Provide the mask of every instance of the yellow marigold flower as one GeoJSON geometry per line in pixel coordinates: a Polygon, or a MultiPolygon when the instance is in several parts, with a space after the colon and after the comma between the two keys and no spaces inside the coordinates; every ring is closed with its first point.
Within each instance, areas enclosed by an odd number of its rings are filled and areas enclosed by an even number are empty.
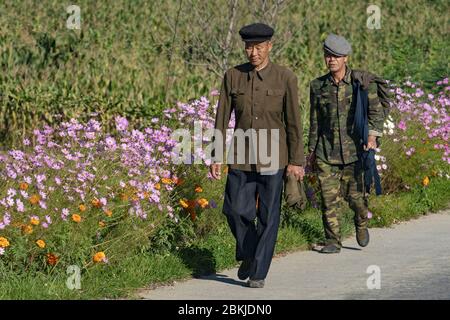
{"type": "Polygon", "coordinates": [[[36,194],[35,194],[31,196],[29,200],[32,205],[34,205],[38,204],[40,200],[40,196],[36,194]]]}
{"type": "Polygon", "coordinates": [[[28,225],[24,225],[23,227],[22,225],[22,232],[25,234],[30,234],[34,231],[33,230],[32,226],[28,225]]]}
{"type": "Polygon", "coordinates": [[[47,256],[47,262],[48,264],[53,266],[57,263],[59,259],[60,258],[56,256],[56,255],[52,253],[48,253],[47,256]]]}
{"type": "Polygon", "coordinates": [[[202,198],[198,200],[198,204],[203,208],[206,208],[207,207],[209,203],[207,199],[203,198],[202,198]]]}
{"type": "Polygon", "coordinates": [[[34,217],[30,219],[30,224],[35,225],[35,226],[39,225],[39,218],[34,218],[34,217]]]}
{"type": "Polygon", "coordinates": [[[82,219],[80,215],[76,214],[74,214],[73,213],[72,218],[73,221],[78,223],[81,222],[82,219]]]}
{"type": "Polygon", "coordinates": [[[105,260],[106,256],[104,252],[97,252],[93,257],[93,261],[96,263],[103,262],[105,260]]]}
{"type": "Polygon", "coordinates": [[[28,184],[24,182],[21,182],[19,186],[20,190],[23,190],[24,191],[28,189],[28,184]]]}
{"type": "Polygon", "coordinates": [[[5,248],[9,246],[10,244],[8,240],[9,239],[7,239],[4,237],[0,237],[0,246],[1,248],[5,248]]]}
{"type": "Polygon", "coordinates": [[[189,206],[189,205],[186,201],[185,199],[180,199],[179,204],[180,202],[180,205],[184,208],[188,208],[189,206]]]}
{"type": "Polygon", "coordinates": [[[425,176],[422,182],[423,186],[425,186],[425,187],[429,185],[430,181],[428,177],[429,176],[425,176]]]}
{"type": "Polygon", "coordinates": [[[44,241],[40,239],[36,241],[37,246],[41,248],[45,248],[46,245],[44,241]]]}
{"type": "Polygon", "coordinates": [[[113,216],[112,215],[112,211],[108,209],[104,211],[106,216],[109,217],[113,216]]]}
{"type": "Polygon", "coordinates": [[[78,207],[81,212],[82,212],[86,211],[87,207],[83,204],[80,204],[79,207],[78,207]]]}
{"type": "Polygon", "coordinates": [[[168,184],[172,183],[172,179],[168,178],[162,178],[161,181],[163,184],[168,184]]]}
{"type": "Polygon", "coordinates": [[[195,190],[196,193],[200,193],[204,191],[203,190],[200,186],[196,186],[194,190],[195,190]]]}
{"type": "Polygon", "coordinates": [[[100,201],[100,200],[95,198],[95,199],[92,200],[92,205],[97,208],[100,208],[102,205],[100,201]]]}
{"type": "Polygon", "coordinates": [[[104,225],[106,225],[104,221],[100,221],[99,223],[99,227],[102,228],[106,226],[104,225]]]}
{"type": "Polygon", "coordinates": [[[161,188],[161,187],[160,183],[156,183],[154,186],[154,187],[156,190],[160,190],[161,188]]]}

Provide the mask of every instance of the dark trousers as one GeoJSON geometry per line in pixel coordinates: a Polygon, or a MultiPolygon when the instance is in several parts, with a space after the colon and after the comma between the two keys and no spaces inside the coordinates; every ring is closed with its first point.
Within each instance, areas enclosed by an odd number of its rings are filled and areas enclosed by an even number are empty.
{"type": "Polygon", "coordinates": [[[280,211],[284,169],[279,169],[274,175],[263,175],[257,172],[245,171],[230,169],[227,178],[223,211],[227,218],[229,226],[236,240],[236,259],[239,261],[250,258],[254,260],[254,265],[249,278],[258,280],[266,277],[270,266],[274,251],[280,219],[280,211]],[[259,205],[257,210],[256,206],[256,198],[259,194],[259,205]]]}

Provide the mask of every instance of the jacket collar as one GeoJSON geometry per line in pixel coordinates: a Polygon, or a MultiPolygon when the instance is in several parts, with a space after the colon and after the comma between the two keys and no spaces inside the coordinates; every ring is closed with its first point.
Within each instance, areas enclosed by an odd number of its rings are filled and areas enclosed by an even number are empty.
{"type": "MultiPolygon", "coordinates": [[[[348,85],[351,84],[351,71],[350,67],[346,66],[346,72],[344,78],[342,80],[344,83],[348,85]]],[[[331,84],[335,84],[335,82],[330,72],[329,71],[327,79],[331,84]]]]}
{"type": "Polygon", "coordinates": [[[254,66],[249,63],[250,68],[247,79],[249,80],[256,75],[262,80],[268,76],[269,75],[273,65],[273,63],[269,60],[268,64],[261,70],[257,71],[256,70],[254,66]]]}

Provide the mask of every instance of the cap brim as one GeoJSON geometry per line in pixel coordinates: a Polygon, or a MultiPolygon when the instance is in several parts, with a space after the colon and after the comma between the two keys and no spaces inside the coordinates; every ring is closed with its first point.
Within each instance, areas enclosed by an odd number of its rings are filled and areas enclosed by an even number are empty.
{"type": "Polygon", "coordinates": [[[338,57],[343,57],[348,55],[338,53],[325,46],[324,46],[323,50],[325,51],[323,52],[326,52],[338,57]]]}
{"type": "Polygon", "coordinates": [[[242,38],[242,41],[247,42],[262,42],[266,41],[271,40],[271,37],[261,37],[257,38],[245,38],[247,39],[242,38]]]}

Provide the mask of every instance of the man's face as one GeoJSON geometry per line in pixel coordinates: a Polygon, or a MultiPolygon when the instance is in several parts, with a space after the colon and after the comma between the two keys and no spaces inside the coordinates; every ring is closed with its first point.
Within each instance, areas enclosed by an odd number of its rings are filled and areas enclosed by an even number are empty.
{"type": "Polygon", "coordinates": [[[272,44],[271,41],[264,41],[262,42],[245,42],[245,50],[247,57],[249,61],[253,66],[257,67],[266,61],[272,48],[272,44]]]}
{"type": "Polygon", "coordinates": [[[331,54],[327,52],[325,52],[324,56],[326,65],[331,72],[336,72],[344,68],[347,61],[347,56],[339,57],[331,54]]]}

